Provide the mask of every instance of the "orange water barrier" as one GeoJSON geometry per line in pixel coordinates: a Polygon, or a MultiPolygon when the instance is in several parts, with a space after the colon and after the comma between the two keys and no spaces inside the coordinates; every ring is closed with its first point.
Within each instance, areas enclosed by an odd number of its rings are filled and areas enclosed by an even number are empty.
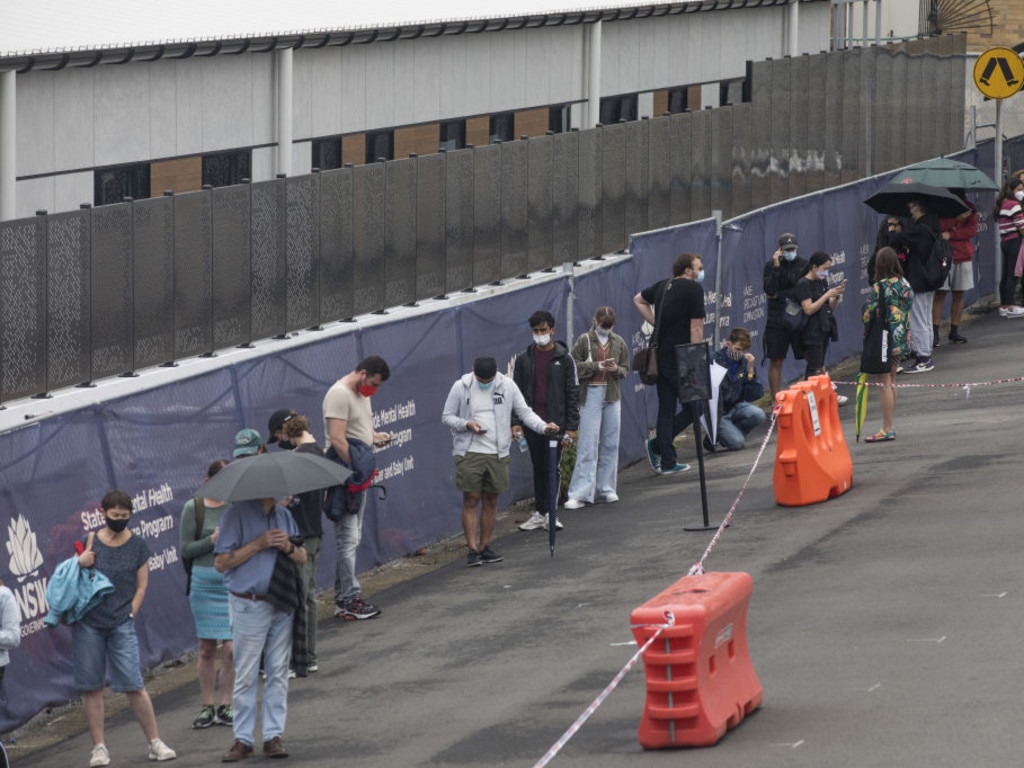
{"type": "Polygon", "coordinates": [[[647,691],[644,709],[638,733],[641,746],[646,749],[713,745],[763,703],[763,690],[750,661],[746,635],[746,618],[753,582],[748,573],[708,573],[686,576],[632,612],[631,621],[636,642],[641,646],[666,623],[666,612],[672,613],[673,621],[643,654],[647,691]]]}
{"type": "Polygon", "coordinates": [[[777,393],[778,421],[777,451],[773,477],[773,490],[777,504],[784,506],[802,506],[821,502],[846,492],[852,486],[853,476],[852,461],[839,418],[837,397],[828,376],[822,375],[792,385],[788,390],[777,393]]]}

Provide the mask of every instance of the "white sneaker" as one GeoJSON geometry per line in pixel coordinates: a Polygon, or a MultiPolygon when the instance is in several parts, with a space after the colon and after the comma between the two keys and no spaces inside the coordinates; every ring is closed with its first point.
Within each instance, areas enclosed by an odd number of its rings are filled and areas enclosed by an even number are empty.
{"type": "Polygon", "coordinates": [[[849,401],[849,397],[837,393],[837,400],[838,406],[842,406],[846,405],[849,401]]]}
{"type": "Polygon", "coordinates": [[[546,527],[547,517],[539,512],[534,510],[529,518],[518,526],[520,530],[525,531],[534,530],[546,527]]]}
{"type": "Polygon", "coordinates": [[[582,500],[573,499],[569,498],[564,504],[564,508],[569,510],[580,509],[586,506],[586,502],[582,500]]]}
{"type": "Polygon", "coordinates": [[[110,759],[108,751],[105,744],[95,744],[92,750],[89,764],[91,768],[96,768],[110,765],[110,759]]]}
{"type": "Polygon", "coordinates": [[[150,748],[148,756],[149,760],[154,761],[167,761],[177,758],[176,752],[168,747],[161,739],[157,738],[150,741],[150,748]]]}
{"type": "Polygon", "coordinates": [[[598,497],[597,501],[601,503],[614,503],[619,501],[619,497],[615,492],[604,494],[598,497]]]}
{"type": "MultiPolygon", "coordinates": [[[[560,518],[556,517],[556,530],[563,530],[564,526],[560,518]]],[[[549,530],[547,514],[542,516],[544,521],[542,526],[545,531],[549,530]]]]}
{"type": "Polygon", "coordinates": [[[1000,307],[999,311],[1000,317],[1015,319],[1024,318],[1024,307],[1019,306],[1015,306],[1008,308],[1000,307]]]}

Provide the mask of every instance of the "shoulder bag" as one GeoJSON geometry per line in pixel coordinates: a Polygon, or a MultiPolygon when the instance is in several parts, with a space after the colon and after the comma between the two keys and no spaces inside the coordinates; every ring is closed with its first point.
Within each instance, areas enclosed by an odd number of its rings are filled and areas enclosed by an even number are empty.
{"type": "Polygon", "coordinates": [[[860,369],[861,373],[876,374],[882,374],[890,372],[892,368],[892,360],[890,354],[890,328],[888,320],[888,310],[884,286],[879,281],[876,285],[878,292],[878,300],[875,311],[870,319],[865,336],[860,369]]]}
{"type": "Polygon", "coordinates": [[[658,325],[661,315],[661,308],[659,304],[663,303],[664,296],[671,279],[666,281],[654,306],[655,322],[653,331],[645,346],[635,353],[632,360],[632,368],[639,376],[642,383],[649,386],[656,384],[658,379],[657,349],[658,325]]]}

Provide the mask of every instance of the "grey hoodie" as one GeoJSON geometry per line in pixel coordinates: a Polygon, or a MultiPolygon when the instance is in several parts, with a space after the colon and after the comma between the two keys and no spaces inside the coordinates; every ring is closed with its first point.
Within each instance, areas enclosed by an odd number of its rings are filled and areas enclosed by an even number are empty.
{"type": "MultiPolygon", "coordinates": [[[[495,376],[492,392],[497,427],[496,436],[499,458],[509,456],[511,441],[511,416],[513,411],[525,425],[535,432],[543,434],[546,424],[527,404],[521,392],[512,379],[499,372],[495,376]]],[[[466,427],[467,422],[474,420],[471,405],[472,386],[476,386],[475,375],[471,372],[461,377],[453,385],[447,397],[441,421],[452,430],[453,438],[453,455],[465,456],[473,437],[466,427]]]]}

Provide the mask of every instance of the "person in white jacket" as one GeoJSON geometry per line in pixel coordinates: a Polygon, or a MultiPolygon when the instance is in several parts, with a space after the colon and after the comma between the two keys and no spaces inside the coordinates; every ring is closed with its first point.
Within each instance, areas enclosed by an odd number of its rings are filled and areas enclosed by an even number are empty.
{"type": "Polygon", "coordinates": [[[10,662],[9,651],[15,649],[20,645],[21,633],[21,618],[16,598],[11,590],[0,581],[0,684],[2,682],[6,669],[10,662]]]}
{"type": "Polygon", "coordinates": [[[495,563],[504,560],[489,545],[496,519],[498,494],[509,489],[509,458],[511,443],[511,417],[513,412],[532,431],[543,434],[554,434],[561,430],[556,423],[546,423],[527,404],[520,390],[512,380],[497,371],[497,363],[493,357],[479,357],[474,361],[473,372],[462,376],[454,383],[448,395],[441,420],[452,431],[456,473],[456,487],[463,492],[462,523],[468,548],[467,566],[495,563]]]}

